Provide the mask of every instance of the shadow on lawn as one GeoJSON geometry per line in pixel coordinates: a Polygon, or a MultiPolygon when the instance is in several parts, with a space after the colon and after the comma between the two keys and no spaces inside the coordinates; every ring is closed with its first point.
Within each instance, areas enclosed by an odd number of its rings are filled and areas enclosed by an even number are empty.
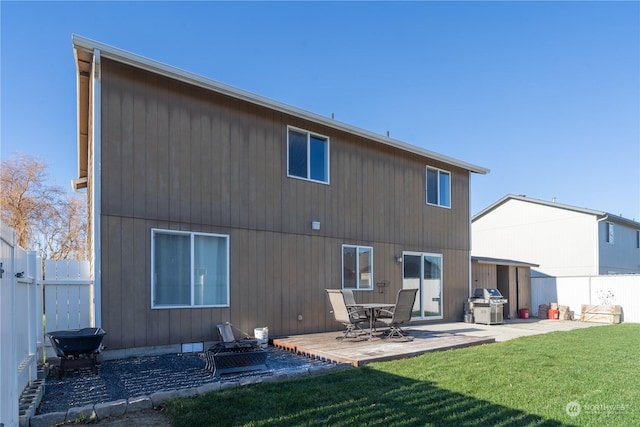
{"type": "Polygon", "coordinates": [[[430,381],[418,381],[378,371],[364,367],[280,384],[272,383],[215,392],[193,399],[170,403],[169,411],[176,426],[199,425],[320,425],[343,426],[358,425],[381,426],[522,426],[565,426],[569,424],[528,413],[440,388],[430,381]]]}

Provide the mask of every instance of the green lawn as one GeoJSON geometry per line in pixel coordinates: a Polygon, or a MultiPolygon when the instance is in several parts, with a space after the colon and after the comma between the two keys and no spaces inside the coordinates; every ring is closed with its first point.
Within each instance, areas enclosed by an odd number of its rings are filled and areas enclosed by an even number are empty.
{"type": "Polygon", "coordinates": [[[167,402],[167,412],[175,426],[241,425],[248,426],[280,425],[385,426],[550,426],[563,425],[616,426],[640,426],[640,324],[619,324],[527,337],[500,343],[434,353],[404,360],[371,364],[361,368],[334,371],[327,374],[282,382],[258,384],[219,391],[196,397],[167,402]]]}

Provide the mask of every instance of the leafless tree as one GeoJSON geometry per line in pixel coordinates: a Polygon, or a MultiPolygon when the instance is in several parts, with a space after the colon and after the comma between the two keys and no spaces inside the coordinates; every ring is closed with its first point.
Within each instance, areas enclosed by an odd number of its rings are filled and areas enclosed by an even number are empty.
{"type": "Polygon", "coordinates": [[[86,251],[86,202],[78,197],[64,192],[61,188],[47,184],[47,164],[37,158],[23,154],[17,154],[1,162],[0,168],[0,217],[5,223],[16,231],[19,245],[26,249],[38,249],[43,259],[85,259],[86,251]]]}
{"type": "Polygon", "coordinates": [[[83,260],[87,259],[86,248],[86,202],[76,197],[72,197],[67,195],[64,199],[60,200],[55,210],[50,217],[46,218],[41,224],[40,231],[40,245],[42,258],[58,260],[68,259],[83,260]]]}

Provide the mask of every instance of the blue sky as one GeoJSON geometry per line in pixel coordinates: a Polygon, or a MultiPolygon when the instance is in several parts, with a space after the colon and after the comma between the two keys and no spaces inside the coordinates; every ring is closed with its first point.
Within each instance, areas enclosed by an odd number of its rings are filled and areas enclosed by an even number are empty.
{"type": "Polygon", "coordinates": [[[67,188],[76,173],[76,79],[71,37],[74,33],[326,116],[334,114],[337,120],[394,138],[491,169],[490,174],[472,176],[472,213],[476,213],[510,192],[613,213],[640,220],[640,2],[346,2],[342,3],[278,2],[132,2],[0,2],[0,6],[1,32],[1,129],[0,154],[3,159],[18,151],[43,158],[49,165],[52,182],[67,188]]]}

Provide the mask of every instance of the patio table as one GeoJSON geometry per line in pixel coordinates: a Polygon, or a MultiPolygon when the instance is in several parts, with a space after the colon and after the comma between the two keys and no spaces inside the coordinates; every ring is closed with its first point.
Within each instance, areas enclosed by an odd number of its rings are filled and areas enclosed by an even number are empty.
{"type": "Polygon", "coordinates": [[[369,325],[369,339],[372,339],[372,335],[374,327],[376,316],[378,311],[383,309],[387,310],[391,310],[395,308],[395,304],[381,303],[367,303],[363,304],[351,304],[347,305],[347,308],[351,309],[364,309],[368,311],[369,325]]]}

